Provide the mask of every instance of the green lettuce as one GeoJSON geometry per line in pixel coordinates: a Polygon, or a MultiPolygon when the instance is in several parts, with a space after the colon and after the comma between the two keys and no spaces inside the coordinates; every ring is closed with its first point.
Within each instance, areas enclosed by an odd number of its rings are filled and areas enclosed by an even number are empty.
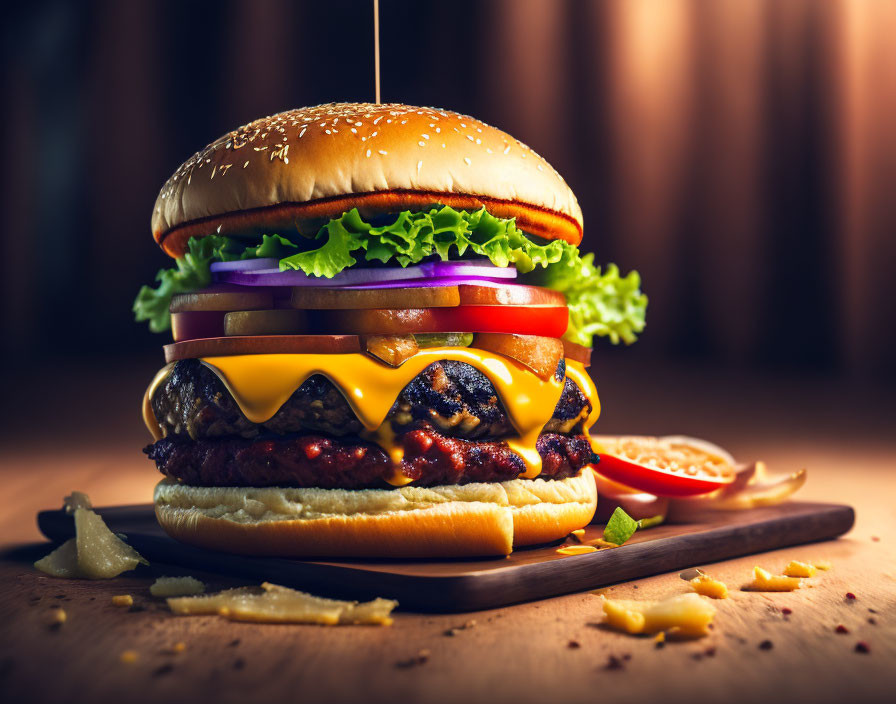
{"type": "Polygon", "coordinates": [[[593,265],[593,254],[581,256],[577,247],[560,240],[548,242],[531,236],[518,229],[513,219],[495,218],[483,208],[474,212],[458,211],[446,206],[419,212],[404,211],[388,224],[375,225],[364,220],[355,208],[328,222],[309,240],[296,237],[298,243],[277,234],[252,239],[215,235],[189,241],[186,255],[176,261],[176,267],[159,272],[157,288],[142,287],[133,306],[137,320],[148,320],[153,331],[163,331],[170,326],[168,307],[172,295],[210,284],[209,263],[262,257],[279,259],[280,270],[297,270],[311,276],[330,278],[362,260],[369,263],[396,264],[405,267],[436,257],[445,260],[476,256],[486,257],[497,267],[515,266],[521,276],[519,282],[549,287],[565,294],[569,309],[569,326],[564,338],[589,347],[593,336],[606,336],[615,344],[621,340],[629,345],[644,327],[647,298],[640,291],[640,277],[635,271],[622,278],[615,264],[603,271],[593,265]]]}

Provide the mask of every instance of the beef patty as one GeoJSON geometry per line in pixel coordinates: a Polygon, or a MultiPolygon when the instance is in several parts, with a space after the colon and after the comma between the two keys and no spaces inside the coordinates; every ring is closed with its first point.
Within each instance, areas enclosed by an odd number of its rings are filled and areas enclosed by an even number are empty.
{"type": "MultiPolygon", "coordinates": [[[[251,423],[243,414],[234,399],[216,374],[196,359],[178,361],[168,377],[155,391],[150,401],[154,414],[166,437],[176,436],[195,440],[233,436],[251,439],[270,434],[320,433],[335,437],[356,436],[364,429],[343,395],[331,381],[322,375],[313,375],[301,385],[271,419],[261,424],[251,423]]],[[[463,362],[445,360],[431,364],[404,388],[387,416],[397,433],[430,426],[444,436],[466,439],[497,439],[514,433],[507,414],[488,378],[472,366],[463,362]]],[[[592,405],[573,381],[566,377],[562,394],[551,419],[543,430],[549,433],[578,434],[591,411],[592,405]]],[[[557,370],[557,379],[565,376],[565,364],[562,360],[557,370]]]]}
{"type": "MultiPolygon", "coordinates": [[[[253,438],[234,437],[195,440],[173,436],[158,441],[144,449],[163,474],[195,486],[288,486],[355,489],[384,487],[393,470],[390,458],[379,446],[356,437],[338,438],[310,435],[270,435],[253,438]]],[[[404,457],[397,470],[420,486],[504,481],[516,478],[526,469],[522,461],[504,442],[472,441],[448,437],[429,427],[422,427],[403,434],[399,439],[404,448],[404,457]]],[[[536,442],[543,464],[541,478],[560,479],[574,476],[585,465],[594,460],[587,437],[543,433],[536,442]]]]}

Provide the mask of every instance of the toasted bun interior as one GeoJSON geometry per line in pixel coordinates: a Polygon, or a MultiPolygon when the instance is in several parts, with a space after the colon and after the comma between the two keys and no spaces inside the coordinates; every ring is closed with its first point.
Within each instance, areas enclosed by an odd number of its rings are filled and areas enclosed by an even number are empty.
{"type": "Polygon", "coordinates": [[[180,541],[216,550],[241,554],[290,557],[459,557],[509,554],[514,546],[531,545],[559,539],[590,522],[598,500],[592,472],[587,467],[578,476],[562,480],[520,479],[497,483],[357,490],[299,488],[192,487],[164,479],[155,490],[156,515],[165,532],[180,541]]]}
{"type": "Polygon", "coordinates": [[[340,103],[292,110],[255,121],[223,136],[185,162],[164,185],[153,208],[152,229],[156,241],[173,257],[183,253],[190,236],[290,230],[309,230],[355,206],[366,216],[426,207],[439,203],[470,210],[485,206],[497,217],[516,217],[518,226],[547,240],[562,239],[579,245],[582,235],[582,213],[575,196],[561,176],[538,154],[506,133],[473,118],[449,111],[395,104],[340,103]]]}

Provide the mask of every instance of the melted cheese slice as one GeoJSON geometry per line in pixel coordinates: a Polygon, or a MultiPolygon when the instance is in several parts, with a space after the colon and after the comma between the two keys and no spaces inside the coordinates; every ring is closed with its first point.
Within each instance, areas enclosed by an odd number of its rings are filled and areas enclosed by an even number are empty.
{"type": "MultiPolygon", "coordinates": [[[[268,421],[309,377],[320,374],[328,378],[342,393],[366,431],[365,436],[387,450],[396,470],[389,483],[401,485],[411,481],[397,470],[404,452],[397,444],[386,417],[405,386],[432,363],[442,360],[464,361],[483,373],[494,386],[516,432],[516,437],[506,439],[508,446],[523,459],[526,467],[523,477],[534,478],[541,472],[541,459],[536,449],[538,436],[552,416],[563,389],[563,381],[552,377],[545,382],[515,360],[483,350],[473,348],[441,347],[422,350],[398,367],[388,366],[363,353],[333,354],[257,354],[201,358],[202,362],[220,378],[248,420],[259,424],[268,421]]],[[[596,388],[580,363],[567,359],[567,373],[592,403],[593,409],[585,424],[586,432],[596,420],[600,411],[596,388]]],[[[159,373],[147,391],[144,403],[144,416],[151,431],[158,438],[160,431],[148,403],[149,398],[168,373],[170,366],[159,373]]]]}

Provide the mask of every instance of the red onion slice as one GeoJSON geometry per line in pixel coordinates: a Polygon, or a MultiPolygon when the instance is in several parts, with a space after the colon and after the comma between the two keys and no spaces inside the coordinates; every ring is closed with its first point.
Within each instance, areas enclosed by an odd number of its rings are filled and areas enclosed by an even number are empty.
{"type": "MultiPolygon", "coordinates": [[[[236,269],[224,270],[212,268],[213,279],[218,282],[250,286],[384,287],[410,286],[412,281],[418,286],[455,285],[458,279],[473,280],[483,279],[494,282],[516,279],[517,273],[515,267],[497,267],[491,264],[477,261],[459,261],[455,262],[432,262],[410,267],[366,268],[347,269],[331,278],[310,276],[295,270],[281,271],[277,268],[240,270],[236,269]]],[[[275,260],[253,260],[270,262],[275,260]]]]}
{"type": "Polygon", "coordinates": [[[242,271],[265,270],[269,269],[278,270],[279,260],[275,258],[260,258],[256,259],[239,260],[224,262],[215,262],[211,263],[210,268],[211,273],[231,271],[242,271]]]}

